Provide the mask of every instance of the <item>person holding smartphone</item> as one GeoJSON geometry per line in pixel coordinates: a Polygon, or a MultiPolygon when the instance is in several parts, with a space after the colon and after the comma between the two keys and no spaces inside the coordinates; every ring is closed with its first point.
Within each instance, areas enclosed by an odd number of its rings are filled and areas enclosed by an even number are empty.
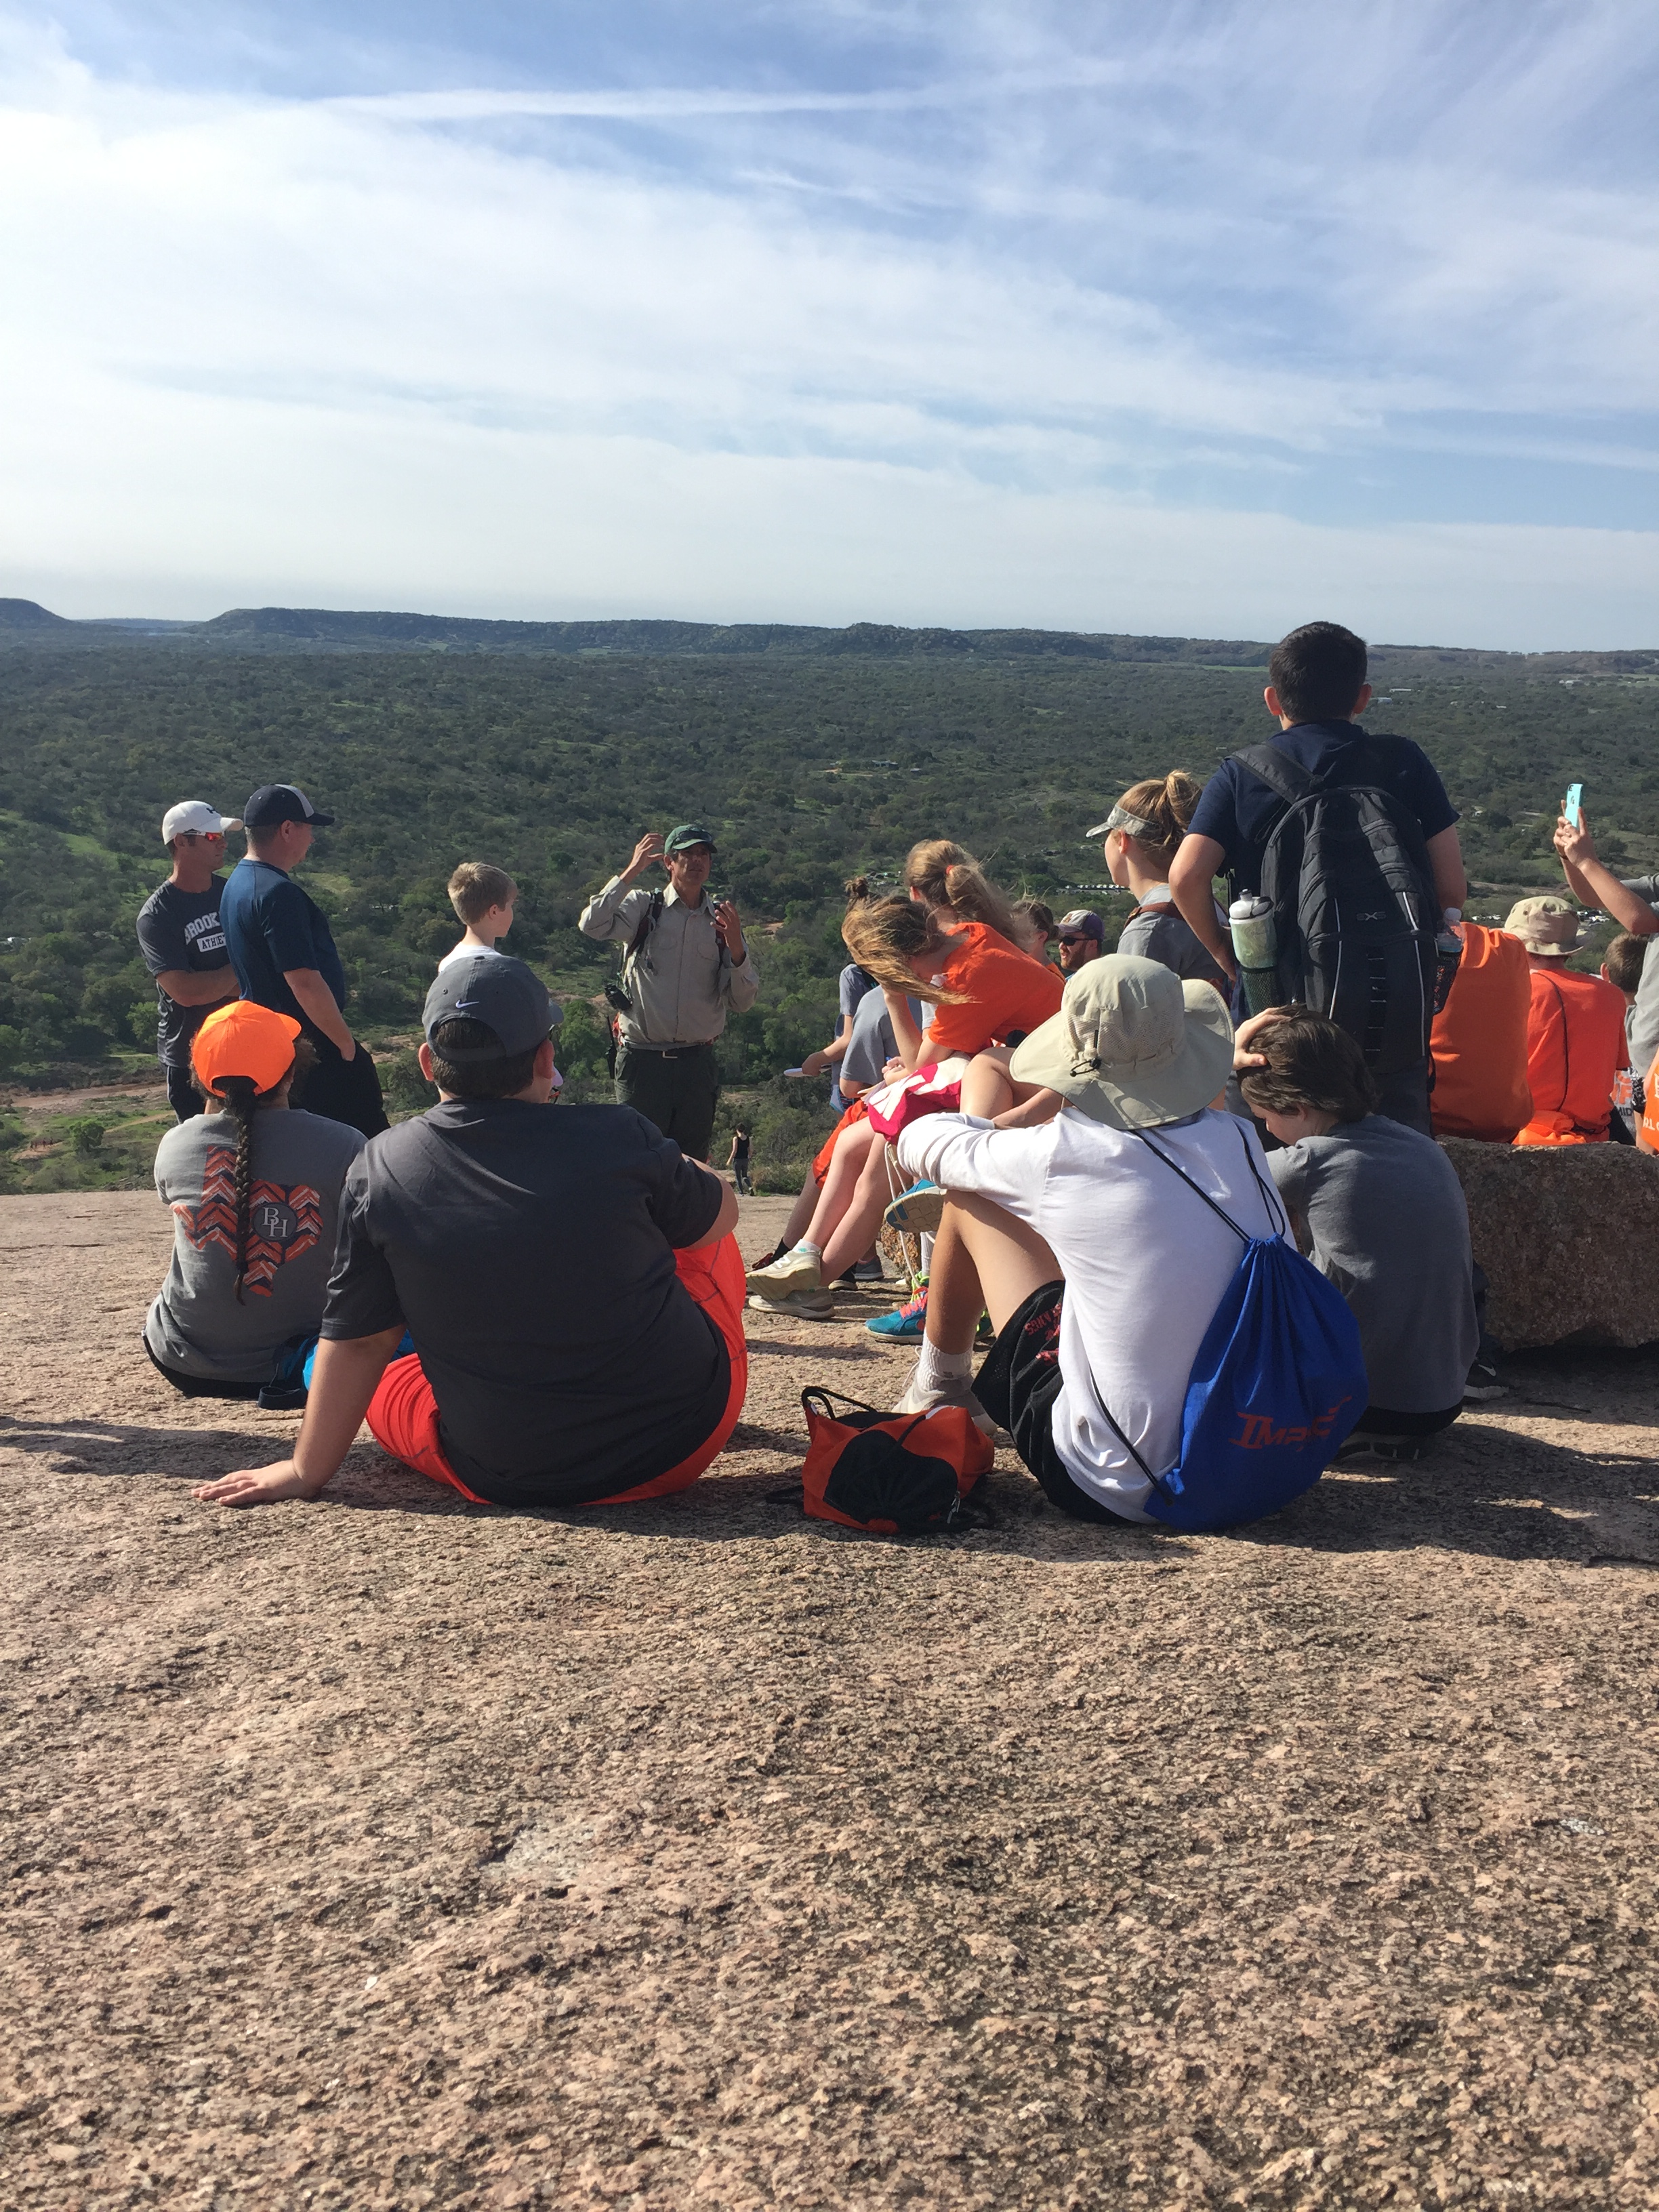
{"type": "Polygon", "coordinates": [[[577,925],[590,939],[620,944],[623,957],[618,1047],[614,1073],[617,1102],[642,1114],[694,1160],[708,1160],[720,1090],[714,1046],[731,1013],[746,1012],[757,1000],[759,981],[734,903],[710,896],[707,885],[717,845],[709,829],[685,823],[667,834],[647,832],[640,839],[630,861],[585,905],[577,925]],[[667,871],[667,887],[648,890],[637,879],[659,865],[667,871]]]}

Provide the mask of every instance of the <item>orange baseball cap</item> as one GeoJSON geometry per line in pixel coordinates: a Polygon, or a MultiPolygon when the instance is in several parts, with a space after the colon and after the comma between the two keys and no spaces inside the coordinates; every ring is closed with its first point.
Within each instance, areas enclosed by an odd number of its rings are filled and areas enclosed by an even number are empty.
{"type": "Polygon", "coordinates": [[[203,1022],[192,1042],[191,1058],[195,1071],[204,1086],[218,1096],[222,1078],[248,1077],[260,1094],[274,1089],[289,1072],[295,1059],[295,1040],[301,1035],[301,1024],[293,1018],[244,999],[216,1007],[203,1022]]]}

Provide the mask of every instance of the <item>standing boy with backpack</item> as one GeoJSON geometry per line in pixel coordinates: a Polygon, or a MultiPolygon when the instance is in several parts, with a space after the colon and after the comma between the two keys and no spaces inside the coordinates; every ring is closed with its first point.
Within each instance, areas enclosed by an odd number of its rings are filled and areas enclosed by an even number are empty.
{"type": "Polygon", "coordinates": [[[1416,744],[1399,736],[1370,736],[1355,721],[1370,700],[1365,641],[1340,625],[1317,622],[1292,631],[1273,649],[1264,698],[1280,734],[1225,760],[1207,783],[1170,873],[1177,908],[1229,977],[1238,973],[1231,946],[1216,916],[1211,883],[1220,872],[1231,878],[1233,897],[1261,891],[1271,902],[1276,939],[1277,998],[1328,1015],[1361,1045],[1384,1115],[1429,1134],[1430,1031],[1433,1011],[1437,938],[1447,913],[1456,921],[1468,890],[1452,806],[1436,769],[1416,744]]]}

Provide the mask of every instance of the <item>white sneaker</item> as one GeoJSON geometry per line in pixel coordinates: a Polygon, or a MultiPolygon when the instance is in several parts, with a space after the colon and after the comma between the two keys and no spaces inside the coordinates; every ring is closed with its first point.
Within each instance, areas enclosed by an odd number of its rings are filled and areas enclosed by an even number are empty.
{"type": "Polygon", "coordinates": [[[919,1365],[891,1410],[897,1414],[925,1414],[949,1407],[957,1407],[967,1412],[976,1427],[989,1438],[994,1437],[998,1427],[973,1393],[970,1378],[965,1375],[936,1386],[923,1386],[919,1365]]]}
{"type": "Polygon", "coordinates": [[[835,1317],[835,1299],[831,1291],[821,1289],[800,1291],[775,1297],[753,1294],[747,1300],[748,1308],[758,1311],[815,1320],[830,1320],[835,1317]]]}
{"type": "Polygon", "coordinates": [[[799,1291],[816,1291],[824,1289],[818,1259],[793,1249],[775,1262],[747,1271],[745,1282],[748,1291],[774,1301],[799,1291]]]}

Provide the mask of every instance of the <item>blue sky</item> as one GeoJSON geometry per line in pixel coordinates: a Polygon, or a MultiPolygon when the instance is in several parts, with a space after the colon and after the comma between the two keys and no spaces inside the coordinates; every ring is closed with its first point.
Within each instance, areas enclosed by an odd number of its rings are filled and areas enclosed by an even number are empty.
{"type": "Polygon", "coordinates": [[[1530,647],[1659,643],[1659,135],[1652,131],[1659,16],[1650,4],[1139,4],[517,5],[17,7],[0,0],[0,189],[9,298],[0,367],[0,587],[76,613],[201,614],[248,602],[416,606],[478,613],[949,622],[1269,635],[1319,612],[1382,638],[1530,647]]]}

